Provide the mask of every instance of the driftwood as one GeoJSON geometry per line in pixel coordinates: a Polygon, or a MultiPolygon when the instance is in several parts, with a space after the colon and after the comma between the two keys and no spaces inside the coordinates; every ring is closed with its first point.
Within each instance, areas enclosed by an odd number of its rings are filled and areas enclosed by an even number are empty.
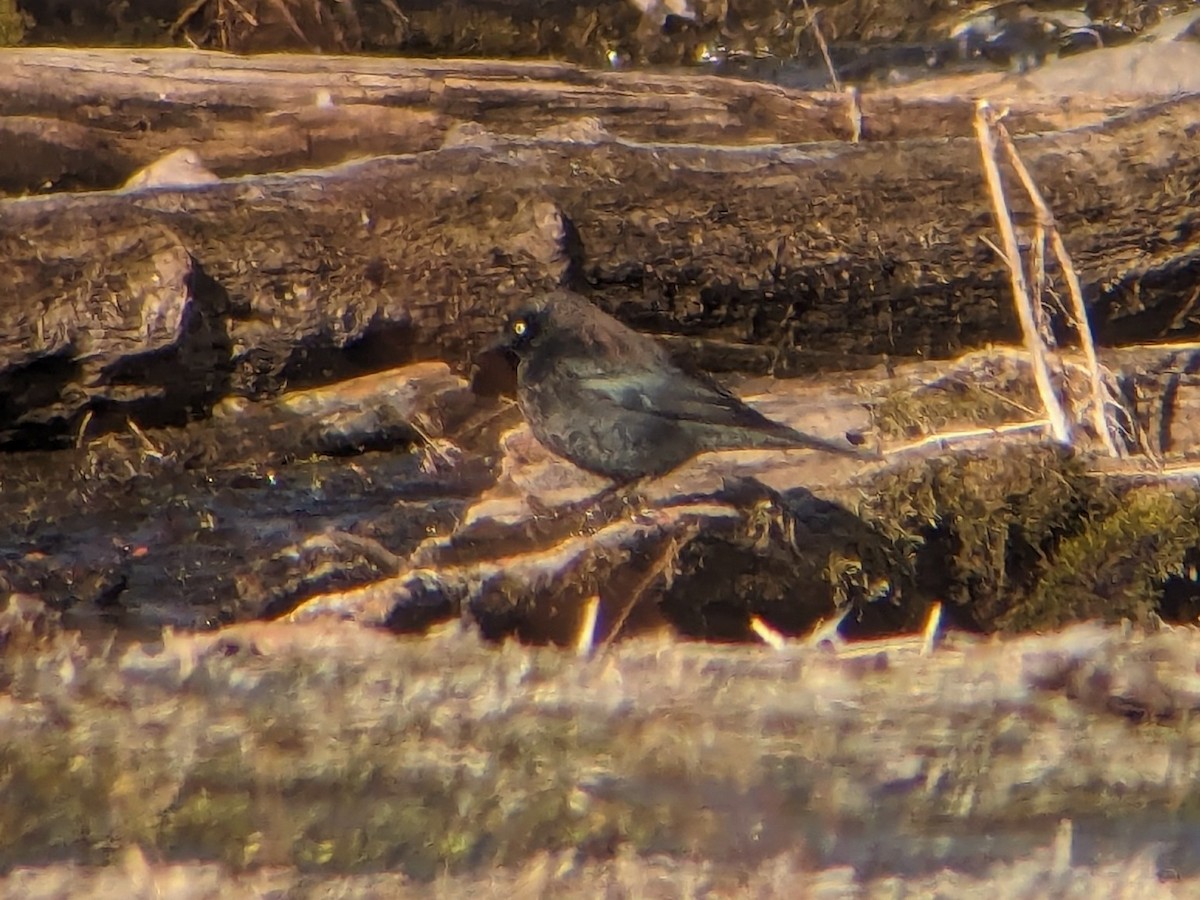
{"type": "MultiPolygon", "coordinates": [[[[888,633],[917,627],[933,600],[945,600],[952,622],[984,631],[1055,627],[1079,619],[1190,620],[1200,597],[1179,566],[1195,552],[1199,496],[1182,470],[1178,479],[1148,466],[1068,453],[1043,443],[1048,422],[1028,414],[1037,402],[1028,365],[1020,354],[1004,359],[974,357],[933,381],[917,368],[850,392],[775,386],[756,400],[767,413],[810,432],[832,436],[845,428],[886,437],[886,461],[868,465],[811,454],[729,453],[707,455],[669,475],[614,498],[604,496],[604,483],[547,454],[522,427],[503,437],[504,460],[498,483],[462,513],[453,532],[428,538],[397,564],[398,574],[356,588],[315,595],[288,614],[294,622],[328,618],[408,631],[458,613],[480,624],[485,634],[590,646],[663,623],[686,635],[753,641],[755,620],[794,636],[840,616],[844,635],[888,633]],[[937,422],[944,440],[921,439],[919,422],[937,422]]],[[[1176,452],[1192,447],[1193,427],[1175,415],[1151,424],[1176,452]]],[[[1077,369],[1070,377],[1077,401],[1087,396],[1088,379],[1077,369]]],[[[1196,393],[1190,379],[1176,382],[1175,404],[1196,393]]],[[[1143,435],[1136,415],[1125,420],[1131,447],[1143,435]]],[[[1157,364],[1175,370],[1170,353],[1157,364]]]]}
{"type": "MultiPolygon", "coordinates": [[[[849,430],[886,449],[886,462],[866,465],[805,452],[714,454],[625,494],[598,496],[608,485],[547,454],[529,435],[512,403],[484,403],[442,364],[421,364],[261,402],[225,402],[214,416],[182,428],[127,428],[85,437],[79,449],[7,455],[0,477],[0,513],[8,551],[0,588],[39,595],[77,625],[115,623],[131,629],[211,625],[250,618],[343,619],[404,632],[458,617],[474,620],[488,635],[594,645],[660,625],[695,636],[751,639],[754,616],[786,634],[804,634],[822,620],[850,613],[842,629],[851,636],[911,629],[923,621],[930,601],[944,601],[951,621],[979,630],[1049,627],[1085,617],[1188,620],[1200,599],[1181,567],[1195,549],[1196,492],[1145,462],[1106,463],[1093,455],[1103,444],[1080,429],[1078,456],[1046,445],[1030,371],[1022,354],[995,350],[959,361],[900,368],[852,383],[749,381],[739,391],[771,416],[832,439],[849,430]]],[[[1106,370],[1126,385],[1131,405],[1122,423],[1129,449],[1149,448],[1177,466],[1200,445],[1192,408],[1200,403],[1192,348],[1105,353],[1106,370]]],[[[1064,382],[1075,409],[1089,397],[1089,379],[1070,361],[1064,382]]]]}
{"type": "MultiPolygon", "coordinates": [[[[377,159],[314,173],[269,176],[191,187],[4,201],[0,249],[14,286],[0,303],[0,436],[10,444],[34,446],[70,441],[88,410],[153,424],[202,415],[227,394],[259,395],[413,358],[450,360],[465,371],[506,308],[531,292],[572,280],[640,327],[705,338],[708,365],[785,372],[831,364],[864,365],[885,356],[940,356],[1016,336],[1002,263],[985,240],[992,227],[972,140],[934,138],[789,147],[652,145],[617,139],[593,125],[521,140],[465,129],[438,152],[377,159]]],[[[1054,210],[1087,292],[1098,339],[1107,344],[1194,333],[1195,212],[1189,199],[1200,170],[1183,148],[1200,106],[1188,97],[1138,106],[1086,127],[1025,135],[1020,150],[1054,210]]],[[[705,106],[658,106],[677,121],[710,121],[705,106]]],[[[740,86],[735,90],[794,104],[805,102],[777,89],[740,86]]],[[[741,141],[757,139],[741,125],[741,141]]],[[[540,91],[564,93],[558,82],[540,91]]]]}
{"type": "MultiPolygon", "coordinates": [[[[596,492],[514,432],[515,411],[471,395],[464,380],[508,308],[536,291],[572,282],[641,329],[673,333],[672,349],[710,367],[783,372],[912,356],[942,356],[1016,335],[1004,264],[989,242],[992,224],[973,139],[908,131],[877,141],[876,110],[909,108],[897,97],[861,98],[863,141],[846,141],[851,99],[703,79],[588,74],[563,65],[326,60],[344,79],[286,58],[238,60],[204,54],[54,53],[0,58],[13,77],[5,113],[62,115],[72,128],[121,130],[126,109],[158,110],[149,145],[158,154],[194,119],[205,138],[245,139],[247,128],[304,135],[326,113],[380,134],[399,107],[422,123],[424,153],[392,155],[315,170],[162,187],[162,171],[134,177],[128,189],[4,200],[0,246],[14,288],[0,300],[0,441],[10,449],[76,448],[9,457],[1,474],[14,528],[5,586],[41,594],[83,621],[110,618],[128,625],[209,624],[260,616],[338,616],[405,631],[458,615],[476,619],[488,634],[573,642],[595,611],[593,640],[609,640],[661,616],[682,633],[744,638],[754,615],[791,634],[848,608],[865,632],[912,627],[936,599],[974,628],[1044,627],[1091,614],[1142,619],[1166,612],[1159,595],[1191,548],[1192,494],[1144,484],[1137,464],[1116,480],[1095,476],[1086,431],[1078,459],[1043,446],[1024,363],[943,365],[927,392],[897,380],[894,364],[854,392],[799,388],[770,413],[821,433],[859,430],[890,449],[944,427],[1025,425],[944,454],[933,445],[862,471],[832,471],[804,456],[752,461],[726,459],[623,497],[588,500],[596,492]],[[1111,591],[1087,587],[1087,572],[1107,548],[1159,534],[1111,591]],[[92,70],[51,95],[44,76],[64,64],[92,70]],[[130,103],[87,120],[112,84],[130,103]],[[342,455],[417,445],[414,454],[372,454],[347,467],[342,455]],[[825,421],[805,421],[800,410],[816,397],[825,421]],[[804,134],[842,140],[779,146],[804,134]],[[288,519],[294,509],[320,510],[313,521],[288,519]],[[565,566],[579,577],[546,590],[565,566]]],[[[1194,96],[1099,106],[1093,97],[1056,114],[1036,95],[1011,114],[1023,159],[1048,200],[1076,265],[1101,342],[1194,333],[1196,233],[1190,187],[1200,181],[1200,162],[1180,151],[1200,115],[1194,96]]],[[[1127,451],[1191,452],[1192,354],[1186,349],[1112,360],[1112,394],[1127,451]]],[[[242,163],[184,151],[167,162],[206,163],[227,176],[242,163]]],[[[961,101],[911,103],[915,114],[964,115],[961,101]]],[[[482,370],[474,387],[495,393],[494,371],[482,370]]]]}
{"type": "Polygon", "coordinates": [[[915,90],[863,92],[859,97],[790,91],[775,86],[707,76],[596,71],[554,62],[399,60],[284,55],[246,58],[208,52],[15,49],[0,55],[0,127],[12,152],[0,160],[0,189],[15,193],[117,186],[135,170],[182,146],[197,148],[216,173],[227,176],[329,165],[354,157],[436,150],[462,123],[474,123],[492,131],[531,137],[552,128],[569,129],[581,119],[594,120],[614,138],[640,142],[751,144],[851,140],[893,140],[970,135],[973,98],[982,94],[1011,103],[1009,126],[1018,133],[1063,130],[1099,123],[1143,101],[1152,91],[1132,97],[1037,93],[998,76],[951,79],[915,90]]]}

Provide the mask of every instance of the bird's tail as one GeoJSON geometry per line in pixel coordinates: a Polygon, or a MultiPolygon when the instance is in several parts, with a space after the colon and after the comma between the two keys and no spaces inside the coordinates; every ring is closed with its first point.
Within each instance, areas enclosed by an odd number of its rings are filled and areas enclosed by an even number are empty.
{"type": "Polygon", "coordinates": [[[861,460],[882,460],[882,455],[877,449],[856,446],[848,442],[842,443],[813,436],[782,425],[778,430],[767,432],[760,432],[757,436],[762,442],[756,441],[758,446],[785,449],[809,449],[861,460]]]}

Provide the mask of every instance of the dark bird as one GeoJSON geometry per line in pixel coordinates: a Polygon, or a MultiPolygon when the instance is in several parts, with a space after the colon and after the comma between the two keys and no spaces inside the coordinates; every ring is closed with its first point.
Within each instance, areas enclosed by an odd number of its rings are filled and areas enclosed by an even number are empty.
{"type": "Polygon", "coordinates": [[[648,336],[636,332],[577,295],[560,291],[546,296],[510,318],[502,347],[518,357],[517,391],[520,408],[538,441],[583,469],[623,482],[665,473],[704,451],[761,448],[806,448],[865,459],[861,451],[813,437],[765,417],[716,384],[688,374],[672,362],[665,348],[648,336]]]}

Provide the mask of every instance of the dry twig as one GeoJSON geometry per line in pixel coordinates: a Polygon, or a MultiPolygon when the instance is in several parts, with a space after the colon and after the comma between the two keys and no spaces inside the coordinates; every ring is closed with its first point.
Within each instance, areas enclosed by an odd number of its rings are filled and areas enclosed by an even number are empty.
{"type": "Polygon", "coordinates": [[[1044,305],[1040,300],[1045,296],[1047,285],[1045,266],[1046,234],[1044,225],[1039,221],[1035,226],[1030,262],[1030,280],[1032,287],[1032,297],[1036,299],[1033,308],[1040,336],[1045,346],[1050,349],[1056,349],[1056,343],[1044,305]]]}
{"type": "Polygon", "coordinates": [[[661,575],[665,573],[677,559],[679,553],[696,537],[700,530],[698,525],[692,523],[680,533],[669,538],[657,561],[649,568],[631,591],[628,599],[621,609],[606,637],[601,643],[598,649],[604,651],[615,641],[629,617],[653,582],[661,575]]]}
{"type": "Polygon", "coordinates": [[[1033,420],[996,426],[984,426],[930,434],[908,443],[892,447],[888,451],[889,456],[915,450],[925,446],[936,445],[942,446],[982,438],[1028,431],[1043,431],[1050,423],[1048,419],[1039,418],[1033,420]]]}
{"type": "Polygon", "coordinates": [[[980,100],[976,107],[975,126],[986,177],[1010,275],[1014,298],[1026,345],[1030,355],[1036,384],[1049,418],[1053,436],[1059,442],[1070,443],[1072,435],[1071,424],[1050,375],[1047,353],[1037,326],[1037,318],[1020,260],[1020,252],[1010,212],[1007,203],[996,157],[996,142],[993,130],[995,119],[987,100],[980,100]]]}
{"type": "Polygon", "coordinates": [[[595,644],[595,634],[600,604],[600,597],[596,595],[592,595],[585,600],[582,606],[582,616],[579,631],[577,635],[575,648],[578,655],[582,657],[590,656],[595,644]]]}
{"type": "Polygon", "coordinates": [[[750,629],[765,644],[775,650],[782,650],[786,648],[788,642],[786,636],[768,624],[760,616],[754,615],[750,617],[750,629]]]}
{"type": "Polygon", "coordinates": [[[863,116],[861,104],[861,95],[857,86],[848,86],[845,91],[849,104],[849,113],[851,125],[851,143],[860,143],[863,133],[863,116]]]}
{"type": "Polygon", "coordinates": [[[180,14],[168,30],[168,37],[173,39],[176,35],[193,16],[209,1],[207,0],[193,0],[180,14]]]}
{"type": "MultiPolygon", "coordinates": [[[[1067,251],[1053,214],[1025,165],[1018,155],[1011,136],[1003,124],[997,121],[993,124],[1009,161],[1033,203],[1037,216],[1039,234],[1049,237],[1050,247],[1065,277],[1070,295],[1074,322],[1086,360],[1091,385],[1093,425],[1110,456],[1120,455],[1109,428],[1106,415],[1107,399],[1079,278],[1067,251]]],[[[1041,292],[1036,295],[1036,304],[1041,307],[1041,292]]]]}
{"type": "Polygon", "coordinates": [[[808,18],[808,22],[813,31],[831,79],[833,89],[840,92],[842,88],[840,80],[837,75],[830,56],[828,46],[817,22],[817,13],[811,7],[808,0],[802,0],[808,18]]]}
{"type": "MultiPolygon", "coordinates": [[[[311,44],[284,0],[270,0],[272,6],[276,8],[285,22],[300,41],[311,48],[311,44]]],[[[314,8],[319,11],[321,6],[317,3],[314,8]]]]}
{"type": "Polygon", "coordinates": [[[922,635],[923,641],[921,651],[921,656],[929,656],[935,648],[940,633],[943,608],[941,602],[935,601],[931,605],[926,623],[922,635]]]}

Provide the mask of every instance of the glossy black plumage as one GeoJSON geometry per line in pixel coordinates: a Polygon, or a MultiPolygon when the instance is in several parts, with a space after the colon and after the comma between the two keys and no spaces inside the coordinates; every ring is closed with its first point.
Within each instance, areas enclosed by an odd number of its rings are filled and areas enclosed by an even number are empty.
{"type": "Polygon", "coordinates": [[[518,398],[521,410],[538,440],[557,454],[588,470],[623,482],[668,472],[697,454],[712,450],[762,448],[807,448],[861,458],[860,451],[812,437],[763,416],[720,387],[687,374],[672,362],[666,350],[653,339],[634,331],[575,294],[556,291],[510,318],[504,346],[518,357],[518,398]]]}

